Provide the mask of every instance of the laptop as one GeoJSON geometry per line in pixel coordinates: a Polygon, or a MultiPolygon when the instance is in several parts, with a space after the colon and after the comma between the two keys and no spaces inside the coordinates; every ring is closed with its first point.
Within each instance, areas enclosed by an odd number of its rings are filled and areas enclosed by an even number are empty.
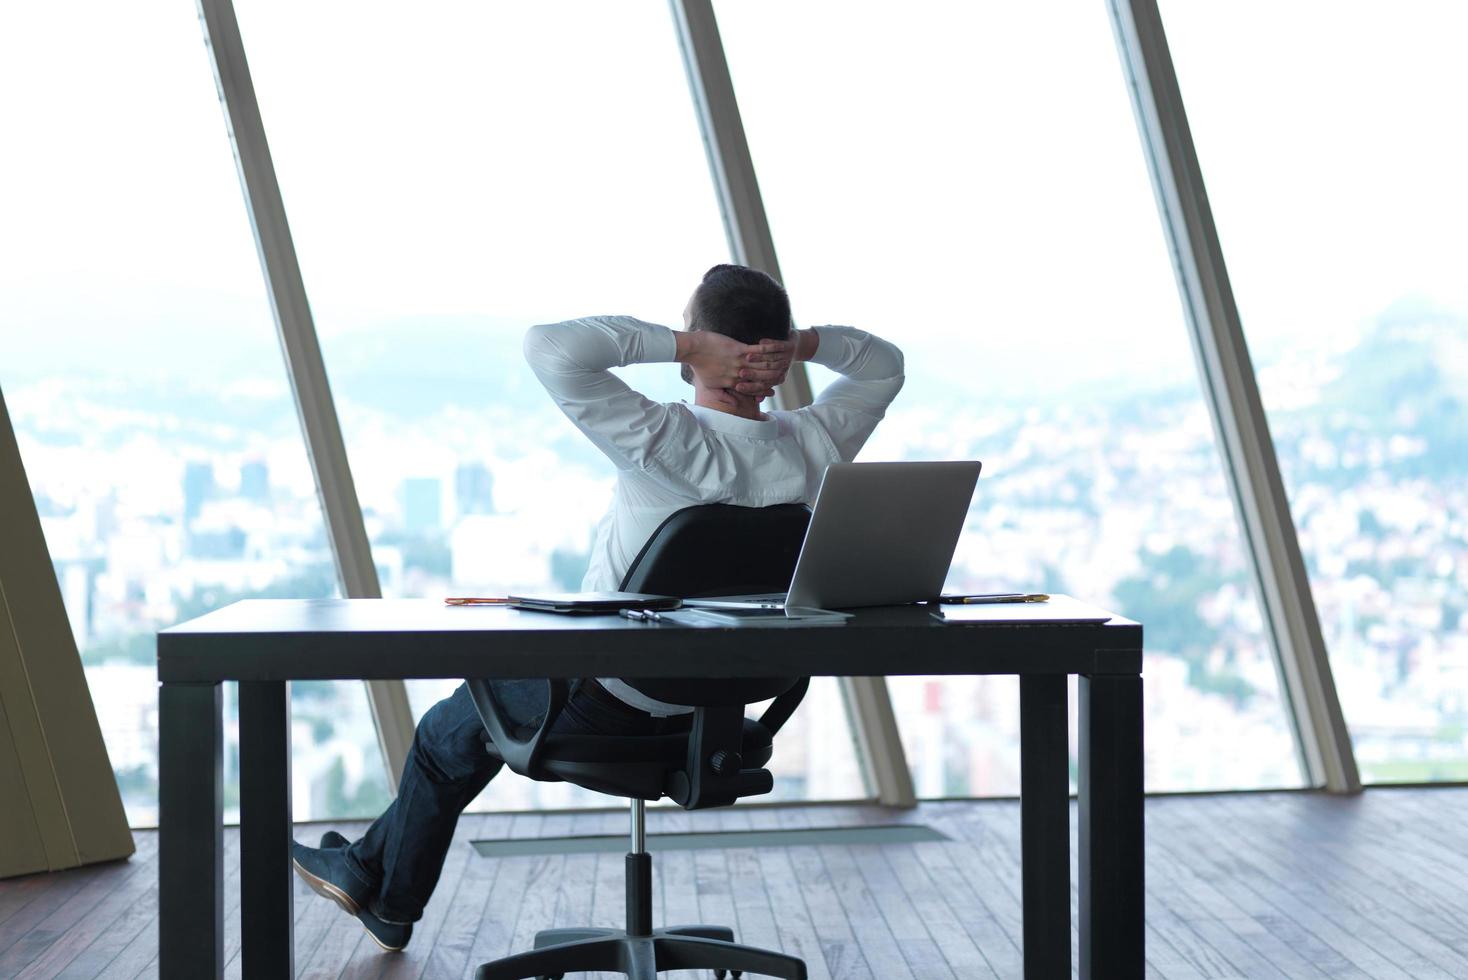
{"type": "Polygon", "coordinates": [[[713,608],[834,609],[905,604],[933,599],[941,593],[982,466],[979,461],[830,464],[825,472],[788,593],[753,596],[735,596],[685,600],[685,606],[713,608]]]}

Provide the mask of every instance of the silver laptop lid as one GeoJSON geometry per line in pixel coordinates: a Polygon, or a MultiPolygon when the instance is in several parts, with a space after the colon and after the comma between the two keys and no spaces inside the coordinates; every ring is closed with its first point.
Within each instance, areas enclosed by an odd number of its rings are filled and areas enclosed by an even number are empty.
{"type": "Polygon", "coordinates": [[[831,464],[825,472],[787,599],[787,606],[833,609],[906,603],[934,598],[941,593],[981,468],[979,461],[831,464]]]}

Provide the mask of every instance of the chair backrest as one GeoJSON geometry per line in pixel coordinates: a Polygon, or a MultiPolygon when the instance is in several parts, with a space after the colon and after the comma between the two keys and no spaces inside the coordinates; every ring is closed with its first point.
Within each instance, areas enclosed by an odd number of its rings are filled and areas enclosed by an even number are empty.
{"type": "Polygon", "coordinates": [[[811,516],[810,508],[802,504],[785,504],[753,509],[721,503],[689,507],[673,513],[656,529],[632,563],[621,584],[622,590],[692,598],[712,596],[780,592],[788,589],[811,516]]]}
{"type": "MultiPolygon", "coordinates": [[[[658,527],[630,566],[620,586],[625,591],[694,598],[710,596],[783,592],[789,587],[812,513],[802,504],[781,504],[757,509],[723,504],[693,506],[674,513],[658,527]]],[[[625,682],[653,699],[676,704],[748,704],[779,695],[796,683],[797,678],[727,680],[687,679],[630,679],[625,682]]]]}

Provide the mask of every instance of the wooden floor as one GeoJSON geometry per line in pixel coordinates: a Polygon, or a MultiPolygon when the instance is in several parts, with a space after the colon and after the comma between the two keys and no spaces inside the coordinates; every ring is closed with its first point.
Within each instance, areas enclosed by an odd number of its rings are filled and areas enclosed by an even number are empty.
{"type": "MultiPolygon", "coordinates": [[[[1468,979],[1468,789],[1374,790],[1354,800],[1293,793],[1152,799],[1148,804],[1148,977],[1468,979]]],[[[918,980],[1020,977],[1018,806],[1011,802],[933,803],[901,815],[866,807],[760,808],[650,814],[650,830],[826,826],[916,820],[954,837],[953,842],[670,852],[657,855],[658,921],[728,923],[747,942],[781,948],[806,958],[812,978],[918,980]]],[[[406,954],[381,955],[353,920],[300,886],[296,893],[296,961],[300,978],[465,978],[479,962],[529,947],[535,930],[552,925],[620,925],[624,890],[620,854],[481,859],[465,842],[472,838],[622,832],[625,813],[466,817],[435,897],[406,954]]],[[[156,976],[156,832],[138,832],[138,854],[129,862],[0,882],[0,978],[127,978],[156,976]]],[[[231,976],[239,977],[237,892],[234,888],[226,941],[231,976]]],[[[239,858],[233,832],[227,859],[233,880],[239,858]]],[[[327,827],[311,826],[300,834],[313,839],[327,827]]]]}

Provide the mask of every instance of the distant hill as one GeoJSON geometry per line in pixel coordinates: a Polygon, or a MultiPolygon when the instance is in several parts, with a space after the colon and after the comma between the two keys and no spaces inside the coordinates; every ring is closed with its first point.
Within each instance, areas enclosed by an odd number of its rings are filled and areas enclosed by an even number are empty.
{"type": "Polygon", "coordinates": [[[1431,415],[1442,400],[1460,405],[1468,394],[1468,320],[1416,305],[1397,308],[1382,315],[1357,345],[1343,356],[1340,377],[1322,391],[1322,406],[1329,409],[1386,409],[1392,416],[1404,411],[1431,415]]]}
{"type": "MultiPolygon", "coordinates": [[[[1380,442],[1398,435],[1426,443],[1425,451],[1369,464],[1402,477],[1468,476],[1468,320],[1423,305],[1404,304],[1383,314],[1339,361],[1334,379],[1322,386],[1318,402],[1302,409],[1276,413],[1270,421],[1277,441],[1287,441],[1313,434],[1325,436],[1342,449],[1356,447],[1365,438],[1380,442]]],[[[1328,483],[1348,475],[1331,470],[1311,472],[1311,477],[1328,483]]]]}
{"type": "Polygon", "coordinates": [[[543,407],[546,395],[524,362],[521,350],[526,324],[465,316],[392,320],[322,341],[323,354],[335,396],[405,419],[429,416],[450,405],[473,411],[488,408],[530,409],[543,407]]]}
{"type": "MultiPolygon", "coordinates": [[[[109,335],[87,350],[88,373],[64,366],[75,348],[29,336],[15,338],[18,356],[0,367],[0,381],[8,389],[46,380],[63,380],[67,391],[127,413],[114,438],[172,419],[203,436],[213,427],[269,433],[290,432],[296,424],[284,368],[273,334],[245,337],[236,329],[202,342],[198,332],[164,325],[132,332],[125,343],[109,335]]],[[[1332,378],[1303,407],[1271,411],[1271,429],[1284,457],[1300,458],[1291,445],[1314,434],[1345,447],[1355,440],[1403,435],[1425,441],[1429,451],[1387,463],[1393,473],[1431,475],[1468,473],[1468,320],[1406,302],[1382,314],[1357,344],[1326,366],[1332,378]]],[[[546,397],[520,355],[525,322],[469,315],[390,319],[322,340],[330,383],[339,405],[377,412],[406,424],[450,411],[506,418],[547,409],[546,397]]],[[[1123,383],[1096,379],[1097,365],[1080,365],[1070,375],[1047,369],[1054,352],[989,349],[977,337],[972,352],[918,338],[904,338],[910,381],[901,401],[940,411],[983,411],[990,406],[1029,410],[1099,412],[1110,424],[1147,429],[1200,397],[1194,379],[1130,377],[1123,383]]],[[[626,370],[629,381],[652,397],[674,401],[690,394],[670,366],[646,365],[626,370]]],[[[54,426],[37,426],[64,440],[77,423],[60,410],[54,426]]],[[[1327,472],[1309,474],[1328,482],[1346,475],[1327,472]]]]}

